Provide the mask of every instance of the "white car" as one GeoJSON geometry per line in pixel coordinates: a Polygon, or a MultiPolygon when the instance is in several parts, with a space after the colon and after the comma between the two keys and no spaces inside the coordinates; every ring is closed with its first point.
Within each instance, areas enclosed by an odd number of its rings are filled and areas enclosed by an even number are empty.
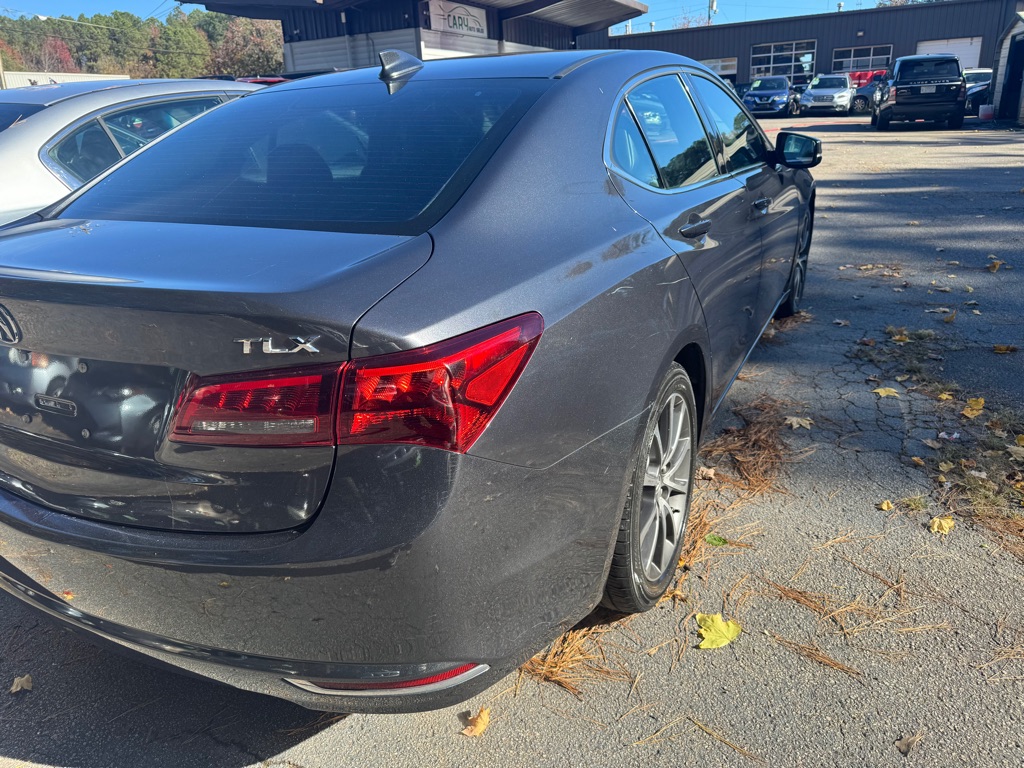
{"type": "Polygon", "coordinates": [[[800,112],[810,112],[821,111],[845,115],[849,113],[856,90],[849,76],[845,74],[834,74],[830,75],[817,75],[800,96],[800,112]]]}
{"type": "Polygon", "coordinates": [[[60,199],[165,132],[222,103],[262,87],[246,83],[208,80],[112,80],[40,85],[0,91],[0,226],[23,217],[60,199]]]}

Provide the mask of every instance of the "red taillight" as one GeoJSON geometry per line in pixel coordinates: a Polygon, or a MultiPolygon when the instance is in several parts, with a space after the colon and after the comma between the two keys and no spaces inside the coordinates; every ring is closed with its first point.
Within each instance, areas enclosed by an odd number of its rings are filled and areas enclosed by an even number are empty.
{"type": "Polygon", "coordinates": [[[542,333],[543,321],[539,314],[529,313],[423,348],[349,363],[345,369],[336,440],[340,444],[388,443],[415,443],[464,453],[480,435],[511,390],[525,366],[542,333]]]}
{"type": "Polygon", "coordinates": [[[394,681],[376,680],[368,682],[350,681],[305,681],[308,685],[328,691],[390,691],[432,686],[452,680],[482,667],[486,670],[486,666],[471,663],[458,666],[452,669],[428,676],[412,679],[394,681]]]}
{"type": "Polygon", "coordinates": [[[221,445],[274,447],[343,444],[414,443],[459,452],[465,452],[484,430],[517,381],[542,333],[543,321],[539,314],[529,313],[427,347],[338,365],[206,378],[191,377],[178,403],[171,430],[171,441],[221,445]]]}
{"type": "Polygon", "coordinates": [[[267,374],[243,374],[207,378],[191,377],[180,400],[172,426],[170,440],[178,442],[246,446],[296,446],[331,445],[334,441],[334,417],[340,370],[336,365],[271,372],[267,374]]]}

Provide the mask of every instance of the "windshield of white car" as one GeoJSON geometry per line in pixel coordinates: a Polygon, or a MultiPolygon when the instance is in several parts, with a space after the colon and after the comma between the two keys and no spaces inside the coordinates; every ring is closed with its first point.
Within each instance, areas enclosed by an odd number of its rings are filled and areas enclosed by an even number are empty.
{"type": "Polygon", "coordinates": [[[992,75],[990,72],[977,72],[975,73],[965,73],[966,80],[969,85],[981,83],[986,83],[991,81],[992,75]]]}
{"type": "Polygon", "coordinates": [[[844,78],[816,78],[810,83],[810,88],[817,89],[840,89],[848,87],[847,82],[844,78]]]}
{"type": "Polygon", "coordinates": [[[0,131],[7,129],[21,120],[43,109],[43,105],[35,105],[8,103],[0,103],[0,131]]]}

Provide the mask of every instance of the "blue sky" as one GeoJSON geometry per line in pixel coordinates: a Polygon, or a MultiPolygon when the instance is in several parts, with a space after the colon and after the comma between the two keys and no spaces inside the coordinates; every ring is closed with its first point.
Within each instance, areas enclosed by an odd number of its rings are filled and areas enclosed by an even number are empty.
{"type": "MultiPolygon", "coordinates": [[[[116,10],[130,11],[141,17],[156,16],[163,18],[177,4],[172,0],[0,0],[0,13],[11,16],[38,14],[50,16],[107,13],[116,10]]],[[[714,23],[719,24],[820,13],[836,12],[836,0],[781,0],[774,2],[767,0],[718,0],[718,14],[714,16],[714,23]]],[[[699,17],[707,14],[706,0],[646,0],[651,12],[632,21],[633,31],[648,31],[653,21],[657,30],[671,29],[682,15],[699,17]]],[[[875,0],[845,0],[845,10],[875,7],[875,0]]],[[[623,33],[624,24],[613,27],[613,33],[623,33]]],[[[185,4],[186,11],[203,6],[185,4]]]]}

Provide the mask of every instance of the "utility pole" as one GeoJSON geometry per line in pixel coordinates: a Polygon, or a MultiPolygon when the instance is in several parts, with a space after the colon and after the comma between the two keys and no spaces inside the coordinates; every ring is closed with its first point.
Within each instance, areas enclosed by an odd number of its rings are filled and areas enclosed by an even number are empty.
{"type": "Polygon", "coordinates": [[[709,27],[712,23],[712,15],[718,13],[717,0],[709,0],[708,5],[708,13],[707,24],[709,27]]]}

